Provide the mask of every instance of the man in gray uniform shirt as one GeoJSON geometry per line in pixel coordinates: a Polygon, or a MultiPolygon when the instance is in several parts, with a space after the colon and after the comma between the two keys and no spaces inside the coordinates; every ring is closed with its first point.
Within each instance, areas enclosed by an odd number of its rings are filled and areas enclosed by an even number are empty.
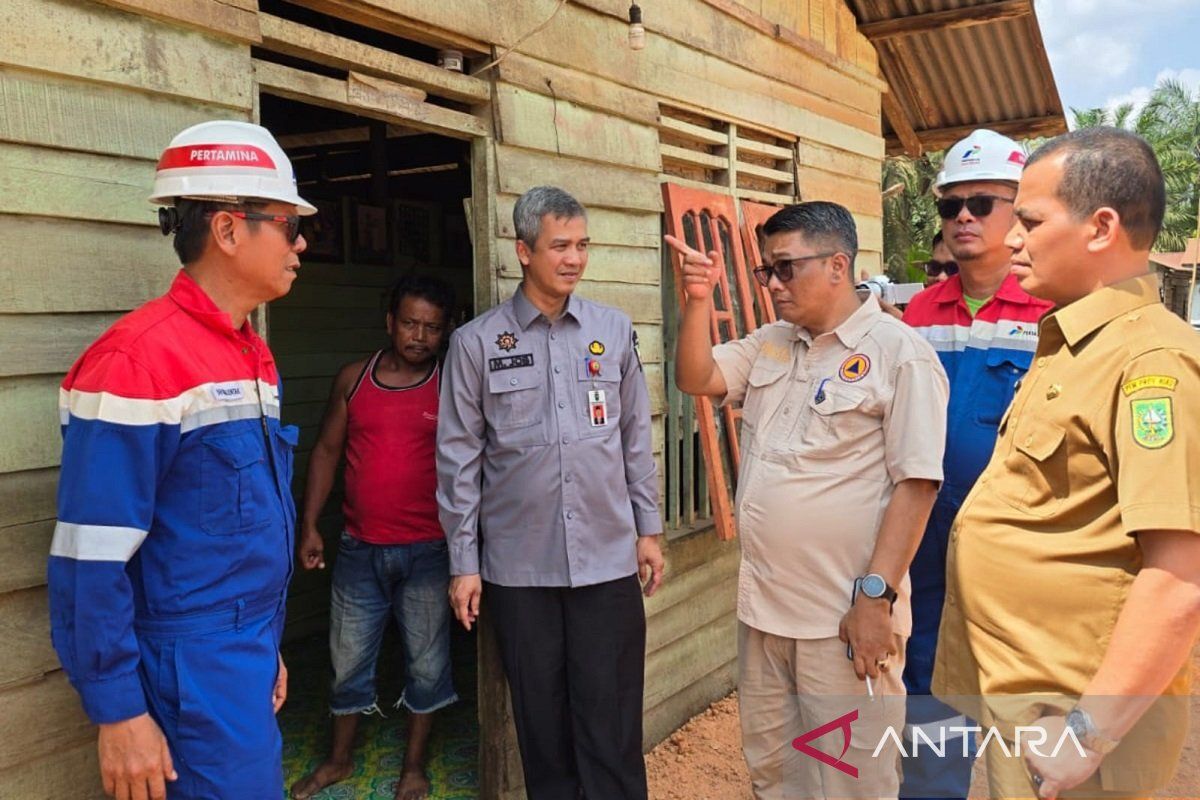
{"type": "Polygon", "coordinates": [[[513,297],[467,324],[453,335],[445,365],[438,426],[438,503],[450,550],[450,600],[457,618],[469,631],[485,591],[509,684],[528,797],[532,800],[643,800],[648,796],[641,749],[645,619],[639,588],[651,596],[663,579],[656,466],[652,454],[649,399],[631,320],[619,311],[573,295],[588,263],[587,212],[572,196],[555,187],[537,187],[523,194],[514,207],[516,249],[525,278],[513,297]]]}

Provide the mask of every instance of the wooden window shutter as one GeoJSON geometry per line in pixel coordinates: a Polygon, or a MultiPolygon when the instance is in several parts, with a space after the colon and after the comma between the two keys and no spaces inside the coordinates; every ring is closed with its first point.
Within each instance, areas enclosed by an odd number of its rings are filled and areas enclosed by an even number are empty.
{"type": "MultiPolygon", "coordinates": [[[[750,273],[757,259],[747,260],[746,252],[757,254],[757,228],[776,208],[756,203],[744,226],[739,226],[737,202],[733,197],[692,186],[663,183],[667,231],[702,252],[717,251],[725,267],[714,290],[711,334],[713,345],[743,337],[775,318],[769,296],[759,288],[750,273]],[[752,249],[748,237],[755,239],[752,249]]],[[[726,541],[736,535],[733,516],[733,499],[740,462],[739,434],[741,409],[727,404],[717,413],[710,398],[695,397],[695,404],[714,520],[718,537],[726,541]]],[[[672,257],[679,304],[684,302],[680,259],[672,257]]]]}

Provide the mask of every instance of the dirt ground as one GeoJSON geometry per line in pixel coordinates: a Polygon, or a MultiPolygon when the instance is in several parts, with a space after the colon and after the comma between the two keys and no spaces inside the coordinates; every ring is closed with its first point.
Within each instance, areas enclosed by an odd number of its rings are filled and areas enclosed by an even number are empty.
{"type": "MultiPolygon", "coordinates": [[[[650,800],[752,800],[748,775],[741,752],[737,699],[735,694],[719,701],[693,718],[655,748],[646,758],[650,800]]],[[[1192,727],[1176,775],[1170,786],[1155,797],[1180,799],[1200,797],[1200,694],[1192,697],[1192,727]]],[[[987,798],[986,778],[981,759],[976,765],[972,791],[972,798],[987,798]]],[[[1193,674],[1200,674],[1200,649],[1192,657],[1193,674]]]]}

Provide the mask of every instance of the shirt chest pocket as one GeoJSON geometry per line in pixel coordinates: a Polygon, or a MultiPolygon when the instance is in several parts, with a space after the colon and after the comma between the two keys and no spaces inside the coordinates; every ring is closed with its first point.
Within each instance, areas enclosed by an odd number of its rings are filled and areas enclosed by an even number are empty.
{"type": "Polygon", "coordinates": [[[782,382],[788,371],[788,365],[778,361],[759,358],[753,365],[747,380],[747,389],[742,405],[743,426],[758,427],[765,421],[764,414],[769,413],[768,403],[774,395],[777,404],[780,392],[786,390],[782,382]]]}
{"type": "Polygon", "coordinates": [[[1049,517],[1059,511],[1069,491],[1068,448],[1065,442],[1066,431],[1057,424],[1041,419],[1032,418],[1025,421],[1014,433],[1012,450],[1004,462],[1009,473],[997,479],[1000,484],[999,496],[1014,508],[1039,518],[1049,517]]]}
{"type": "Polygon", "coordinates": [[[248,431],[244,433],[206,437],[201,444],[200,483],[201,527],[209,535],[228,535],[244,533],[266,526],[271,520],[272,505],[270,501],[273,488],[262,435],[248,431]]]}
{"type": "Polygon", "coordinates": [[[806,419],[802,420],[799,447],[803,456],[816,459],[839,459],[865,449],[871,436],[882,437],[881,421],[866,410],[868,393],[859,388],[827,382],[809,398],[806,419]]]}
{"type": "Polygon", "coordinates": [[[987,354],[986,368],[979,378],[981,384],[974,393],[976,418],[980,424],[990,427],[997,427],[1010,404],[1016,391],[1016,384],[1028,370],[1032,354],[994,349],[987,354]]]}
{"type": "Polygon", "coordinates": [[[531,444],[540,439],[543,428],[544,376],[538,371],[528,367],[510,370],[499,370],[489,373],[486,417],[501,443],[520,444],[531,444]]]}
{"type": "Polygon", "coordinates": [[[581,438],[605,437],[619,427],[622,411],[620,392],[621,382],[620,366],[615,356],[583,358],[578,365],[575,395],[572,401],[575,409],[577,434],[581,438]],[[593,373],[591,363],[599,364],[599,372],[593,373]]]}

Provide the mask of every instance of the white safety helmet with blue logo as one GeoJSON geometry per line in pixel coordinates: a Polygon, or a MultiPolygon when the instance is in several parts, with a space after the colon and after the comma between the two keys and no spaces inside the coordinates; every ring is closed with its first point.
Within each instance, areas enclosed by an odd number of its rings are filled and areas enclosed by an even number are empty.
{"type": "Polygon", "coordinates": [[[1002,181],[1018,184],[1027,158],[1025,150],[1017,141],[990,130],[978,129],[946,150],[942,170],[938,173],[934,186],[934,193],[939,196],[944,188],[957,183],[980,181],[1002,181]]]}

